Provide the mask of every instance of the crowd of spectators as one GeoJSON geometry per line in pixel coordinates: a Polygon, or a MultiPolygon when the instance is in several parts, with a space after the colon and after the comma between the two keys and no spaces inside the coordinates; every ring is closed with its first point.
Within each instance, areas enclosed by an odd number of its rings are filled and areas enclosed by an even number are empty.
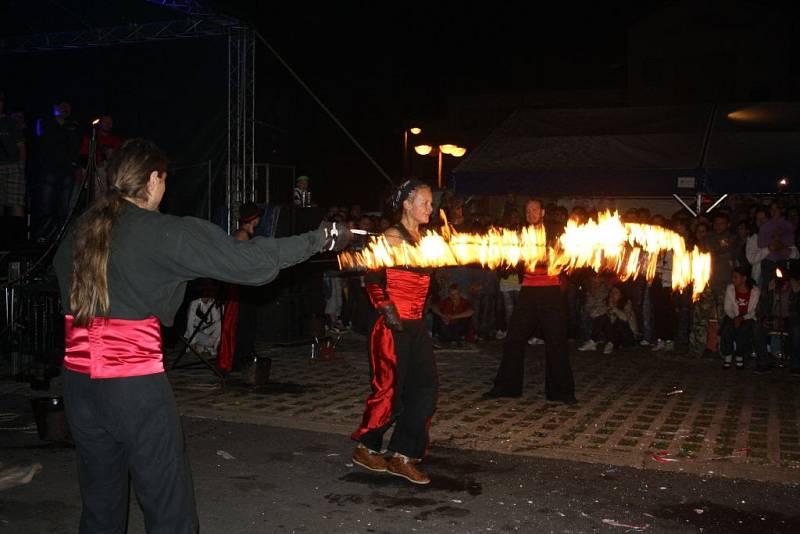
{"type": "MultiPolygon", "coordinates": [[[[621,280],[613,273],[596,273],[586,268],[562,276],[562,290],[567,306],[569,335],[581,351],[601,351],[609,355],[622,347],[640,346],[653,351],[677,351],[696,357],[720,357],[724,366],[744,368],[753,357],[756,371],[764,371],[793,357],[792,371],[800,372],[800,270],[796,264],[800,234],[800,199],[792,195],[729,196],[709,213],[694,217],[683,208],[667,215],[651,213],[647,208],[625,210],[621,215],[624,222],[651,224],[670,229],[681,235],[690,249],[695,246],[712,256],[711,282],[694,303],[690,288],[682,292],[671,291],[672,253],[661,254],[654,279],[621,280]]],[[[468,266],[436,269],[427,319],[438,346],[460,346],[489,339],[502,339],[520,289],[520,272],[468,266]]],[[[326,277],[328,323],[336,332],[351,327],[365,332],[369,319],[368,305],[358,275],[330,271],[326,277]]],[[[439,205],[446,213],[448,221],[457,231],[482,232],[493,226],[520,228],[523,223],[522,206],[525,199],[509,195],[498,213],[488,213],[477,207],[489,204],[474,200],[468,203],[445,190],[439,205]]],[[[359,206],[329,208],[326,217],[352,227],[380,233],[394,222],[388,214],[363,213],[359,206]]],[[[555,227],[564,227],[571,218],[580,223],[597,216],[597,210],[588,205],[568,209],[554,202],[545,205],[546,220],[555,227]]],[[[366,236],[355,243],[354,248],[365,246],[366,236]]],[[[539,344],[543,342],[535,335],[528,343],[539,344]]],[[[435,228],[441,220],[430,223],[435,228]]]]}
{"type": "Polygon", "coordinates": [[[83,127],[74,119],[71,102],[56,98],[47,114],[30,121],[23,112],[14,110],[7,102],[5,94],[0,91],[0,212],[5,212],[9,235],[19,242],[23,240],[26,216],[30,216],[30,228],[34,241],[45,242],[53,240],[64,223],[83,183],[92,146],[90,142],[94,128],[95,147],[93,164],[95,181],[91,186],[102,192],[104,184],[104,166],[109,154],[123,143],[113,131],[113,118],[109,115],[100,115],[95,125],[83,127]]]}

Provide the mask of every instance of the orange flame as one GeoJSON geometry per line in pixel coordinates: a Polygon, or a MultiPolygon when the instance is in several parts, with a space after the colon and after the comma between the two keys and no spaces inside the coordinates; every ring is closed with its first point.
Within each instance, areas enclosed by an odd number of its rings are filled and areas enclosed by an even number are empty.
{"type": "Polygon", "coordinates": [[[710,274],[710,255],[699,251],[697,247],[688,252],[682,237],[675,232],[657,226],[622,222],[618,213],[606,212],[582,225],[570,220],[564,232],[552,245],[548,247],[544,228],[529,226],[518,232],[503,228],[493,228],[482,234],[455,232],[446,222],[439,233],[428,229],[416,246],[405,242],[395,246],[391,245],[384,236],[373,237],[363,251],[339,253],[339,264],[342,269],[375,269],[396,266],[435,267],[473,264],[477,263],[487,268],[513,267],[522,262],[530,271],[538,264],[547,264],[549,274],[569,273],[579,268],[588,267],[596,271],[613,271],[623,280],[645,276],[648,281],[655,277],[659,254],[672,254],[672,288],[678,290],[693,284],[693,296],[696,300],[707,285],[710,274]]]}

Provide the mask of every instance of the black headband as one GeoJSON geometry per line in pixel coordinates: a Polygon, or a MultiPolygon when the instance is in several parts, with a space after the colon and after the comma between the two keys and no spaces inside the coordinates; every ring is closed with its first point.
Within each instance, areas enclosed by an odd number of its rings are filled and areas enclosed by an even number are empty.
{"type": "Polygon", "coordinates": [[[398,210],[402,208],[403,201],[407,199],[414,190],[420,187],[429,187],[425,182],[415,179],[411,179],[404,182],[397,190],[392,199],[392,205],[393,209],[398,210]]]}

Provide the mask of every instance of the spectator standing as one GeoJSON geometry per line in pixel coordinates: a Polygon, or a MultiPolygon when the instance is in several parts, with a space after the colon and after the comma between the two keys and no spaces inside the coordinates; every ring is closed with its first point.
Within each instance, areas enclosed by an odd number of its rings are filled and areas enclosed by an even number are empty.
{"type": "MultiPolygon", "coordinates": [[[[95,168],[95,183],[93,184],[95,195],[101,195],[105,193],[106,187],[106,177],[105,166],[106,162],[112,153],[122,145],[122,139],[113,132],[113,118],[109,115],[102,115],[96,127],[96,147],[94,160],[95,168]]],[[[86,166],[89,155],[91,140],[91,136],[87,134],[83,136],[80,152],[82,171],[86,166]]]]}
{"type": "Polygon", "coordinates": [[[68,216],[73,195],[80,192],[74,189],[78,168],[78,162],[80,143],[79,125],[71,118],[72,112],[71,104],[66,101],[60,101],[53,106],[53,113],[51,117],[41,119],[38,130],[40,136],[39,145],[39,152],[41,173],[39,186],[37,238],[44,241],[54,238],[68,216]]]}
{"type": "Polygon", "coordinates": [[[677,302],[673,301],[672,280],[672,271],[673,251],[668,251],[660,255],[656,268],[656,276],[650,287],[650,301],[652,305],[652,316],[655,340],[652,350],[657,351],[665,350],[670,351],[674,350],[674,341],[677,327],[676,306],[677,302]]]}
{"type": "Polygon", "coordinates": [[[751,269],[751,277],[760,288],[762,285],[762,279],[761,274],[762,262],[770,253],[769,248],[759,246],[759,237],[760,229],[768,220],[768,214],[766,208],[758,207],[755,213],[755,226],[752,231],[746,242],[745,249],[745,254],[751,269]]]}
{"type": "Polygon", "coordinates": [[[502,328],[497,330],[496,337],[499,340],[505,339],[510,319],[519,296],[521,286],[519,273],[515,270],[508,270],[499,275],[499,288],[503,311],[501,316],[503,320],[502,328]]]}
{"type": "Polygon", "coordinates": [[[310,178],[305,175],[301,175],[296,179],[296,183],[293,192],[293,205],[300,207],[311,207],[310,189],[309,191],[310,183],[310,178]]]}
{"type": "Polygon", "coordinates": [[[775,276],[775,268],[779,266],[788,270],[788,265],[787,261],[791,255],[790,247],[794,246],[794,228],[783,216],[782,207],[775,201],[770,204],[770,219],[763,223],[759,229],[758,248],[769,248],[769,253],[762,262],[760,287],[768,287],[769,283],[775,276]]]}
{"type": "MultiPolygon", "coordinates": [[[[246,360],[250,357],[254,349],[257,321],[254,299],[254,292],[243,290],[241,286],[234,284],[228,284],[228,294],[223,317],[220,347],[217,362],[218,369],[223,373],[242,369],[246,360]]],[[[237,241],[248,241],[255,237],[255,231],[263,214],[262,210],[254,203],[246,203],[240,208],[239,227],[231,236],[237,241]]]]}
{"type": "Polygon", "coordinates": [[[788,327],[789,335],[790,365],[790,371],[792,375],[800,375],[800,273],[796,261],[790,272],[789,320],[788,327]]]}
{"type": "MultiPolygon", "coordinates": [[[[0,93],[0,211],[14,218],[14,233],[19,239],[24,228],[26,182],[25,178],[26,146],[23,132],[14,118],[5,113],[5,99],[4,94],[0,93]]],[[[4,232],[9,232],[7,228],[4,232]]]]}

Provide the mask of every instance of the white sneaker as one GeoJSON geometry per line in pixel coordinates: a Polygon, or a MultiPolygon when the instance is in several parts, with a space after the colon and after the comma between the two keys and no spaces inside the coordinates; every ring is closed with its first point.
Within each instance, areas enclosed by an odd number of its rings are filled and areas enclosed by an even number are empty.
{"type": "Polygon", "coordinates": [[[502,330],[498,330],[495,336],[497,340],[502,340],[506,338],[507,334],[507,332],[502,330]]]}
{"type": "Polygon", "coordinates": [[[603,351],[604,354],[610,354],[612,353],[614,349],[614,345],[613,342],[607,342],[603,351]]]}
{"type": "Polygon", "coordinates": [[[596,351],[597,349],[597,343],[593,340],[589,339],[580,346],[577,350],[580,351],[596,351]]]}
{"type": "Polygon", "coordinates": [[[646,347],[651,345],[649,341],[645,339],[642,339],[639,344],[643,347],[646,347]]]}
{"type": "Polygon", "coordinates": [[[666,346],[663,340],[659,339],[658,338],[657,343],[653,345],[651,350],[654,352],[659,351],[665,350],[666,346]]]}
{"type": "Polygon", "coordinates": [[[730,368],[731,366],[732,361],[733,357],[732,355],[725,355],[723,358],[723,368],[726,369],[730,368]]]}
{"type": "Polygon", "coordinates": [[[542,345],[544,344],[544,340],[536,337],[533,337],[528,340],[528,344],[531,345],[542,345]]]}
{"type": "Polygon", "coordinates": [[[736,355],[735,362],[736,367],[741,369],[742,368],[744,367],[744,358],[741,356],[736,355]]]}
{"type": "Polygon", "coordinates": [[[668,351],[674,351],[674,341],[672,340],[667,340],[665,343],[665,350],[668,351]]]}

